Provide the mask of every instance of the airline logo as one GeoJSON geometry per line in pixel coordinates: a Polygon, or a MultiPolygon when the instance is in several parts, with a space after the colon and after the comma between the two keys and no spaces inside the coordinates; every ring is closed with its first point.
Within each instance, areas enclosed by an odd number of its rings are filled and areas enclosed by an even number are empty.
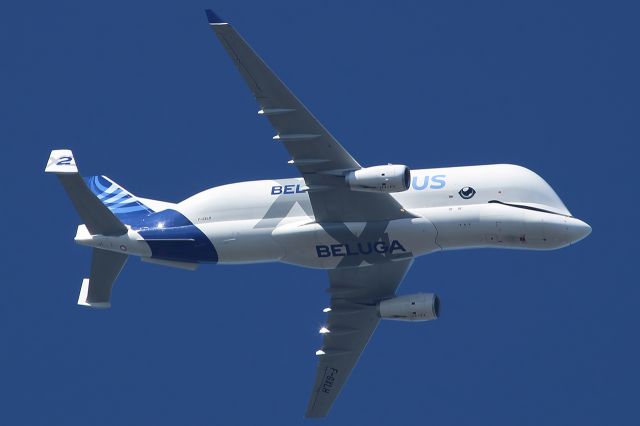
{"type": "Polygon", "coordinates": [[[413,190],[420,191],[428,189],[443,189],[446,185],[446,180],[445,182],[446,175],[434,175],[432,176],[412,176],[411,187],[413,190]]]}
{"type": "Polygon", "coordinates": [[[271,195],[294,194],[301,193],[305,193],[309,190],[305,185],[297,184],[295,185],[292,184],[288,185],[280,185],[272,186],[271,191],[271,195]]]}
{"type": "MultiPolygon", "coordinates": [[[[420,191],[430,189],[443,189],[446,185],[446,175],[435,175],[431,176],[426,175],[422,176],[412,176],[411,183],[411,188],[416,191],[420,191]]],[[[308,192],[308,187],[303,184],[290,184],[288,185],[276,185],[271,187],[271,195],[288,195],[299,194],[308,192]]]]}
{"type": "Polygon", "coordinates": [[[393,240],[389,243],[383,241],[351,243],[345,244],[316,245],[317,256],[321,258],[326,257],[338,257],[375,254],[394,254],[395,251],[404,252],[408,252],[398,240],[393,240]]]}

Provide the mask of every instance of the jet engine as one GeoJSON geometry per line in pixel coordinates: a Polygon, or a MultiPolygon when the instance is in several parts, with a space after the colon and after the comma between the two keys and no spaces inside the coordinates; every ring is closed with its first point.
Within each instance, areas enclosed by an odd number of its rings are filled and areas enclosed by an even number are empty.
{"type": "Polygon", "coordinates": [[[380,302],[378,306],[379,316],[383,319],[406,321],[428,321],[438,318],[440,305],[439,299],[437,295],[430,293],[419,293],[417,294],[396,297],[380,302]]]}
{"type": "Polygon", "coordinates": [[[346,175],[345,179],[351,190],[356,191],[381,192],[387,193],[400,192],[407,190],[410,185],[410,168],[404,165],[392,165],[387,165],[364,168],[351,172],[346,175]]]}

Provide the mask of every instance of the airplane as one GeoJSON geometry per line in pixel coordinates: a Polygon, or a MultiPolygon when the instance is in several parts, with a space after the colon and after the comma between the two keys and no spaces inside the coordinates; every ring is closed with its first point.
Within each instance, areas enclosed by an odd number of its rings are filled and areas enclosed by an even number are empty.
{"type": "Polygon", "coordinates": [[[435,320],[439,317],[440,301],[436,294],[424,293],[399,296],[396,292],[416,257],[435,252],[471,248],[551,250],[572,245],[589,235],[592,227],[573,216],[550,185],[532,170],[516,165],[503,164],[412,170],[405,165],[393,164],[362,167],[296,97],[228,22],[206,9],[209,25],[231,58],[260,106],[257,114],[267,118],[276,132],[272,139],[285,147],[301,177],[233,183],[208,189],[177,203],[137,197],[106,176],[80,177],[73,152],[67,149],[52,150],[45,172],[56,174],[83,222],[77,229],[75,243],[93,248],[89,278],[83,279],[77,304],[95,308],[110,308],[112,286],[130,255],[147,262],[194,271],[202,263],[237,264],[280,262],[328,271],[329,282],[325,324],[319,331],[323,340],[316,354],[319,360],[305,417],[325,418],[381,319],[415,322],[435,320]]]}

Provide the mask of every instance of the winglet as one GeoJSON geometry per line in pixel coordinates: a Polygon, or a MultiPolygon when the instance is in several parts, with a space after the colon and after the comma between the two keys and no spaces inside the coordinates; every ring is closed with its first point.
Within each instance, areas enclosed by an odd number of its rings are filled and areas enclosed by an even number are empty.
{"type": "Polygon", "coordinates": [[[208,21],[210,25],[222,25],[227,24],[223,19],[218,16],[215,12],[209,9],[206,9],[205,12],[207,16],[208,21]]]}

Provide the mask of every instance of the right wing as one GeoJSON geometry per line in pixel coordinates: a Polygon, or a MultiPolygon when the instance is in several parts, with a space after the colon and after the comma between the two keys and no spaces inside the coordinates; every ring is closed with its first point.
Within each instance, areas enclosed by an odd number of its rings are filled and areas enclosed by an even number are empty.
{"type": "Polygon", "coordinates": [[[291,155],[291,163],[297,167],[309,188],[309,195],[315,217],[318,222],[333,222],[386,220],[413,216],[405,212],[397,201],[388,194],[351,191],[345,183],[344,175],[350,171],[361,169],[360,165],[308,110],[255,52],[235,29],[212,11],[206,10],[207,16],[210,26],[233,61],[260,106],[259,114],[266,116],[277,133],[273,139],[282,143],[291,155]]]}

